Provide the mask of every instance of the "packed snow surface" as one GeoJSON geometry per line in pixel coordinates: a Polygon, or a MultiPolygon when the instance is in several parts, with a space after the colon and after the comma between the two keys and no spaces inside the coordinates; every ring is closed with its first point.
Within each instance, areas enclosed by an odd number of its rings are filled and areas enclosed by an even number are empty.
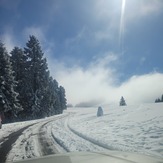
{"type": "Polygon", "coordinates": [[[43,119],[39,120],[16,123],[3,125],[3,127],[0,131],[0,140],[5,137],[10,133],[30,124],[35,124],[27,129],[23,133],[18,139],[13,146],[8,156],[8,160],[12,159],[17,160],[34,157],[38,157],[44,155],[43,149],[44,147],[40,142],[40,134],[44,140],[44,141],[48,142],[49,150],[55,153],[61,153],[75,151],[100,151],[111,150],[132,152],[144,154],[163,158],[163,103],[158,103],[156,104],[147,104],[128,106],[114,106],[116,105],[101,106],[103,110],[103,116],[97,117],[97,111],[98,107],[86,108],[69,108],[61,115],[43,119]]]}

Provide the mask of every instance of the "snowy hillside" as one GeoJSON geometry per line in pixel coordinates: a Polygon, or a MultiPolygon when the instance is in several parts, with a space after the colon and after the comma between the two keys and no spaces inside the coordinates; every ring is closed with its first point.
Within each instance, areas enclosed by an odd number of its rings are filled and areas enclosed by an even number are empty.
{"type": "Polygon", "coordinates": [[[12,150],[8,153],[8,160],[18,160],[28,158],[38,157],[44,155],[74,151],[100,151],[111,150],[133,152],[154,156],[158,157],[163,158],[163,104],[160,103],[156,104],[144,104],[137,106],[136,105],[119,107],[120,106],[102,106],[104,114],[102,117],[97,117],[97,108],[70,108],[61,115],[43,119],[36,121],[32,121],[10,124],[3,125],[3,128],[0,132],[0,142],[1,146],[5,141],[5,137],[10,133],[28,125],[32,125],[25,129],[22,134],[16,141],[12,146],[12,150]]]}
{"type": "Polygon", "coordinates": [[[91,141],[95,141],[100,145],[108,149],[114,150],[118,150],[135,152],[160,156],[163,157],[163,104],[146,104],[138,106],[126,106],[120,107],[110,106],[104,108],[104,117],[96,117],[96,110],[92,108],[88,109],[88,108],[83,109],[83,108],[79,109],[77,114],[69,120],[69,125],[72,130],[91,141]]]}

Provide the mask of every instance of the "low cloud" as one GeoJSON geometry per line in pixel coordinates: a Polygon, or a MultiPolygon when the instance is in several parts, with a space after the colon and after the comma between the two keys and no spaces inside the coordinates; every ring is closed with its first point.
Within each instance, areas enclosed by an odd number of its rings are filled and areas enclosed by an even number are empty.
{"type": "Polygon", "coordinates": [[[82,68],[82,66],[76,65],[72,66],[71,68],[64,65],[64,63],[60,64],[58,62],[51,59],[49,62],[49,64],[52,76],[58,80],[60,84],[64,86],[66,90],[66,94],[68,101],[68,103],[72,103],[73,105],[80,104],[88,104],[92,103],[97,105],[98,102],[99,106],[101,104],[114,103],[118,104],[121,96],[124,96],[125,100],[126,100],[127,104],[132,104],[137,103],[135,104],[150,102],[154,102],[155,99],[163,93],[162,91],[163,87],[162,85],[163,79],[163,74],[155,72],[138,76],[133,76],[124,82],[119,83],[119,78],[118,73],[115,68],[116,67],[111,66],[114,62],[118,62],[118,57],[112,53],[109,53],[101,59],[97,58],[88,65],[87,68],[82,68]]]}
{"type": "Polygon", "coordinates": [[[7,32],[1,36],[2,40],[1,40],[5,45],[6,48],[9,53],[12,51],[15,46],[18,46],[18,44],[16,40],[15,40],[13,36],[10,32],[7,32]]]}
{"type": "Polygon", "coordinates": [[[162,87],[163,78],[163,74],[155,72],[154,73],[144,74],[146,75],[134,76],[132,77],[128,80],[120,85],[120,87],[117,87],[116,90],[117,94],[121,94],[125,96],[128,103],[137,103],[154,102],[155,98],[156,98],[162,94],[163,92],[162,93],[163,85],[162,87]]]}

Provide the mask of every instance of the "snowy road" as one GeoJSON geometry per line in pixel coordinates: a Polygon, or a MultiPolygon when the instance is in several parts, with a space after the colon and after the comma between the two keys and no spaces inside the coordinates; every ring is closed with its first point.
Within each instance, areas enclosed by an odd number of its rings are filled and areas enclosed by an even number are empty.
{"type": "MultiPolygon", "coordinates": [[[[7,151],[4,156],[5,159],[7,156],[7,161],[12,160],[20,160],[22,159],[38,157],[51,154],[63,153],[67,152],[76,151],[102,151],[106,150],[106,148],[101,146],[94,142],[87,139],[81,135],[77,134],[76,132],[71,129],[68,123],[69,120],[72,115],[72,113],[67,113],[69,114],[64,114],[60,116],[57,116],[38,121],[36,124],[33,124],[29,126],[24,127],[15,132],[20,134],[17,134],[14,139],[14,142],[12,141],[13,137],[10,137],[7,144],[11,143],[10,144],[10,146],[13,146],[11,152],[7,151]],[[21,135],[20,133],[21,130],[21,135]]],[[[4,150],[5,146],[1,146],[0,150],[4,150]]],[[[4,141],[3,144],[6,144],[6,141],[4,141]]]]}
{"type": "Polygon", "coordinates": [[[63,114],[38,120],[3,125],[3,127],[0,133],[0,158],[2,155],[2,148],[5,149],[5,143],[8,141],[10,145],[10,152],[5,154],[7,154],[7,160],[19,160],[29,158],[34,158],[46,155],[53,154],[69,152],[82,151],[101,152],[99,151],[111,150],[131,152],[134,152],[163,158],[163,104],[146,104],[144,105],[123,107],[111,106],[104,108],[104,117],[96,117],[97,108],[74,108],[70,109],[63,114]],[[15,132],[19,134],[10,143],[10,139],[13,139],[13,136],[9,137],[8,135],[12,135],[15,132]]]}
{"type": "Polygon", "coordinates": [[[57,151],[61,152],[82,151],[102,151],[106,150],[106,149],[100,146],[96,143],[94,143],[78,134],[71,130],[68,123],[69,119],[70,117],[71,119],[71,114],[68,115],[70,116],[65,117],[54,122],[52,121],[50,125],[48,124],[45,126],[49,134],[47,135],[51,135],[52,138],[60,145],[60,149],[57,151]]]}
{"type": "MultiPolygon", "coordinates": [[[[7,161],[10,160],[19,160],[29,158],[33,158],[51,154],[59,153],[57,149],[56,150],[56,146],[60,146],[56,143],[51,139],[50,140],[50,135],[48,135],[46,129],[45,131],[45,126],[48,126],[51,122],[55,123],[58,119],[61,119],[69,115],[67,114],[64,115],[56,116],[40,120],[37,121],[33,123],[37,123],[29,127],[25,130],[22,133],[17,139],[15,143],[13,145],[12,149],[9,153],[7,157],[7,161]]],[[[26,123],[28,123],[27,121],[26,123]]]]}
{"type": "Polygon", "coordinates": [[[24,127],[15,132],[11,133],[10,135],[5,138],[3,138],[0,142],[1,145],[0,150],[0,158],[1,162],[5,162],[7,157],[7,155],[11,149],[12,148],[12,144],[15,143],[15,142],[22,133],[22,132],[28,128],[30,126],[32,125],[30,125],[25,127],[24,127]]]}

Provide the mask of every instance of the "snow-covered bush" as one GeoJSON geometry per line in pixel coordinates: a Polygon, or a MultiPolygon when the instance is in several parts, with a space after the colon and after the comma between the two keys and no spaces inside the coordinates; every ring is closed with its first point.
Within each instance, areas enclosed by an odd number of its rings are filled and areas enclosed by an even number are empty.
{"type": "Polygon", "coordinates": [[[102,107],[99,106],[97,112],[97,117],[103,116],[103,111],[102,107]]]}

